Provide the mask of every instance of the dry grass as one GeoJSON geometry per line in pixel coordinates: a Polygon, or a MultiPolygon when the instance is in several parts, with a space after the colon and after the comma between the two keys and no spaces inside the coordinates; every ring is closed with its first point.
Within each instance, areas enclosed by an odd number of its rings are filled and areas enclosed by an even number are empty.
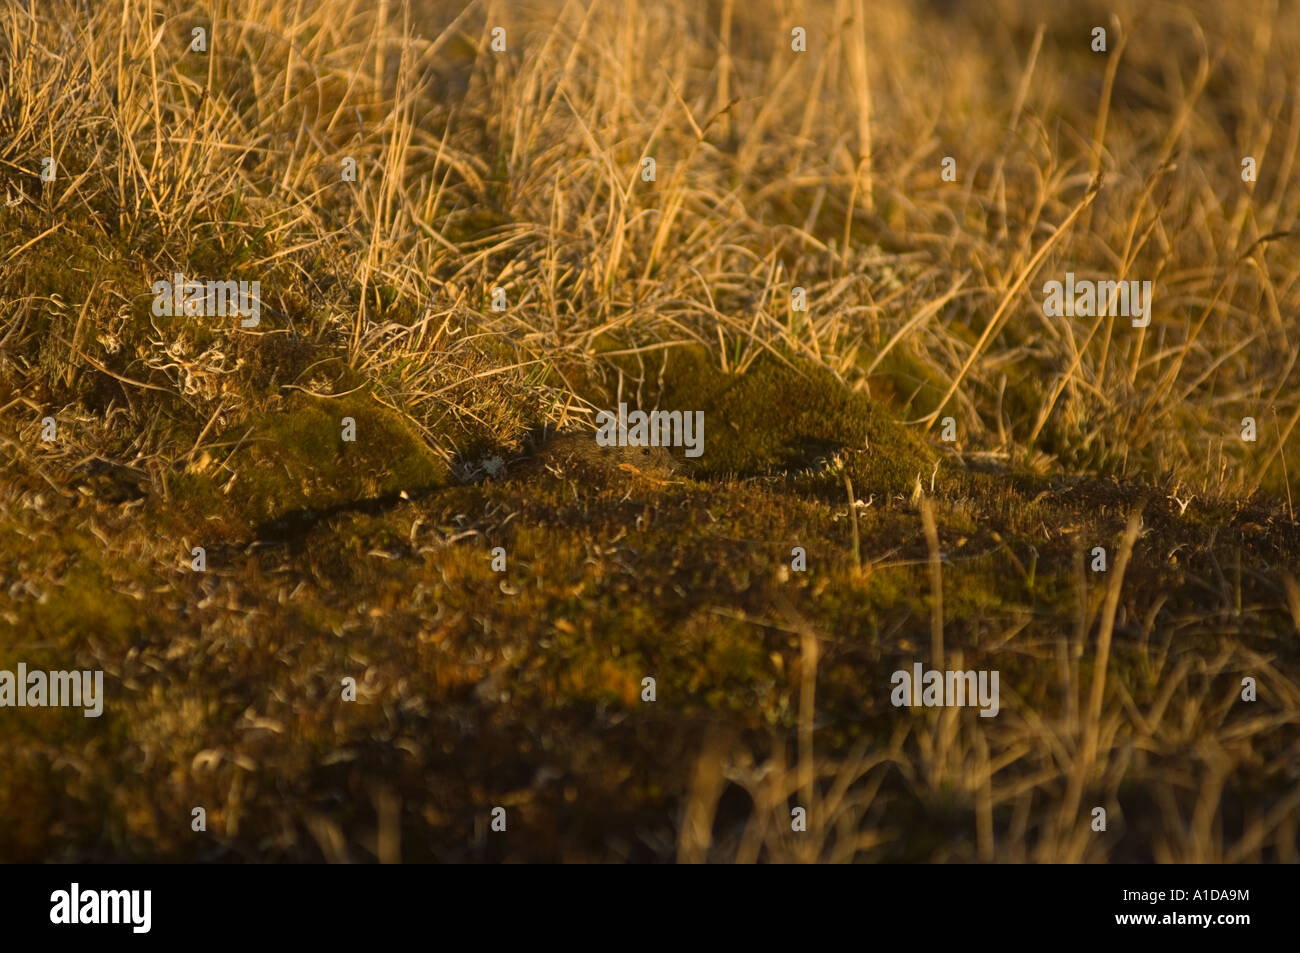
{"type": "Polygon", "coordinates": [[[1300,603],[1290,470],[1300,458],[1296,152],[1300,144],[1300,11],[1287,4],[870,3],[481,3],[246,0],[210,3],[30,1],[0,11],[0,657],[104,667],[117,708],[98,725],[5,710],[0,755],[28,765],[0,780],[0,820],[36,812],[46,827],[0,838],[0,857],[523,858],[1296,861],[1300,603]],[[552,426],[581,427],[618,399],[708,409],[711,451],[682,483],[657,489],[609,475],[570,484],[477,481],[552,426]],[[1001,716],[890,708],[887,674],[928,646],[933,655],[1005,671],[1001,716]],[[261,325],[152,316],[151,283],[174,273],[262,282],[261,325]],[[1041,287],[1065,275],[1154,281],[1152,322],[1043,317],[1041,287]],[[468,820],[507,798],[533,841],[495,843],[468,820]],[[356,714],[336,711],[333,689],[342,671],[371,673],[356,714]],[[180,822],[199,799],[214,806],[214,847],[180,822]],[[1081,560],[1095,544],[1111,551],[1109,578],[1093,586],[1081,560]],[[657,668],[665,700],[648,715],[635,686],[657,668]],[[501,543],[516,567],[501,586],[483,555],[501,543]],[[186,569],[191,546],[206,545],[213,568],[199,583],[186,569]],[[950,415],[960,436],[933,465],[940,420],[950,415]],[[810,573],[787,573],[791,545],[808,546],[810,573]],[[1260,702],[1235,702],[1245,673],[1260,679],[1260,702]],[[1111,835],[1088,830],[1090,806],[1107,806],[1111,835]],[[360,423],[356,448],[337,443],[342,416],[360,423]],[[794,804],[810,807],[809,833],[789,831],[794,804]],[[193,27],[210,30],[208,53],[188,50],[193,27]],[[1088,49],[1096,25],[1108,27],[1109,53],[1088,49]],[[808,53],[790,52],[791,27],[807,29],[808,53]],[[44,416],[57,418],[57,442],[38,439],[44,416]],[[1257,418],[1258,442],[1239,439],[1244,416],[1257,418]],[[1242,157],[1258,160],[1258,182],[1241,181],[1242,157]],[[940,179],[942,157],[957,159],[958,181],[940,179]]]}

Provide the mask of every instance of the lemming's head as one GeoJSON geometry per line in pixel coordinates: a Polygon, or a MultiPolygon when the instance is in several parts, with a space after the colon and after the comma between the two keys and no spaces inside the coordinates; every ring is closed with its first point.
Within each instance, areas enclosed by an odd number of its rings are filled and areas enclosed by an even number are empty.
{"type": "Polygon", "coordinates": [[[624,446],[607,448],[618,453],[622,462],[629,464],[647,475],[660,476],[672,475],[677,469],[676,462],[666,448],[659,446],[624,446]]]}

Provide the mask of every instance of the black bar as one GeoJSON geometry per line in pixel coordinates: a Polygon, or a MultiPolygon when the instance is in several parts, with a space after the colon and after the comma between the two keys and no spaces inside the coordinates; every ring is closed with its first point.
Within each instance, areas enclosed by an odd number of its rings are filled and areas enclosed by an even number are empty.
{"type": "Polygon", "coordinates": [[[1046,937],[1095,940],[1141,937],[1148,941],[1229,943],[1295,928],[1295,869],[1281,866],[867,866],[748,870],[581,867],[546,869],[468,867],[191,866],[62,865],[0,868],[7,884],[0,905],[5,937],[138,943],[291,939],[298,942],[374,941],[386,936],[427,937],[432,946],[468,931],[494,943],[515,934],[533,939],[585,935],[608,946],[639,937],[660,942],[695,931],[729,937],[811,939],[841,923],[873,946],[888,937],[900,942],[1046,937]],[[136,932],[132,924],[53,924],[56,891],[68,892],[75,881],[83,904],[88,891],[150,891],[148,932],[136,932]],[[1133,916],[1155,918],[1153,923],[1118,922],[1133,916]],[[1218,917],[1244,918],[1249,922],[1219,922],[1218,917]],[[1189,920],[1209,915],[1209,925],[1189,920]]]}

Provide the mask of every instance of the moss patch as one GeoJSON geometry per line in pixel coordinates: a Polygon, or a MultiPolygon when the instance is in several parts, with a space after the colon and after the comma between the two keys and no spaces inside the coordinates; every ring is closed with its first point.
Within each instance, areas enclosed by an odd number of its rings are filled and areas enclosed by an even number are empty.
{"type": "Polygon", "coordinates": [[[194,518],[232,512],[247,528],[302,511],[322,510],[400,494],[415,494],[449,484],[450,470],[400,416],[361,391],[334,400],[293,393],[286,399],[274,401],[275,408],[249,414],[221,438],[236,448],[221,465],[203,473],[187,472],[173,482],[175,502],[194,518]],[[352,418],[356,441],[344,441],[344,418],[352,418]]]}

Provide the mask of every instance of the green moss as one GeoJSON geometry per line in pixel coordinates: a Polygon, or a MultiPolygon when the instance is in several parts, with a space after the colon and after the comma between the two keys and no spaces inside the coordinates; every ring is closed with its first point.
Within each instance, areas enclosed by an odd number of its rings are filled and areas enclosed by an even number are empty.
{"type": "Polygon", "coordinates": [[[707,478],[725,475],[748,476],[803,473],[801,487],[814,492],[843,493],[842,475],[826,462],[839,454],[859,494],[873,492],[882,495],[907,491],[918,476],[931,474],[936,456],[922,440],[893,419],[884,408],[848,387],[827,370],[797,359],[764,354],[741,374],[724,374],[702,349],[680,348],[668,352],[662,371],[664,389],[656,396],[659,408],[705,411],[704,455],[688,462],[696,476],[707,478]]]}
{"type": "MultiPolygon", "coordinates": [[[[262,522],[302,508],[323,509],[400,493],[421,491],[446,485],[450,480],[449,470],[400,416],[379,404],[366,393],[360,392],[335,400],[292,394],[278,410],[251,414],[230,432],[234,439],[244,438],[244,443],[226,464],[236,472],[227,495],[239,512],[254,522],[262,522]],[[355,442],[343,441],[343,418],[355,421],[355,442]]],[[[211,491],[202,479],[186,481],[186,491],[211,499],[211,491]]]]}
{"type": "Polygon", "coordinates": [[[45,602],[31,605],[26,624],[33,635],[51,637],[72,631],[92,634],[106,642],[124,645],[139,631],[147,616],[139,602],[114,590],[110,582],[97,568],[82,566],[71,571],[45,602]]]}
{"type": "MultiPolygon", "coordinates": [[[[933,412],[947,389],[945,381],[928,365],[913,355],[904,346],[894,346],[874,368],[870,380],[872,395],[902,418],[910,419],[924,416],[933,412]]],[[[864,370],[872,365],[875,354],[864,354],[860,361],[864,370]]]]}
{"type": "MultiPolygon", "coordinates": [[[[90,638],[101,644],[121,647],[132,643],[149,628],[149,611],[143,600],[130,595],[127,589],[138,589],[137,578],[149,579],[149,567],[125,562],[109,551],[101,539],[83,530],[63,533],[58,539],[41,539],[39,546],[24,549],[21,542],[7,549],[27,579],[34,580],[42,591],[41,597],[18,602],[20,621],[15,630],[23,634],[22,639],[11,642],[0,636],[0,647],[6,657],[21,651],[20,658],[31,666],[50,665],[55,668],[68,668],[72,661],[64,654],[49,649],[70,639],[79,648],[90,638]]],[[[30,540],[35,537],[25,533],[23,539],[30,540]]]]}

